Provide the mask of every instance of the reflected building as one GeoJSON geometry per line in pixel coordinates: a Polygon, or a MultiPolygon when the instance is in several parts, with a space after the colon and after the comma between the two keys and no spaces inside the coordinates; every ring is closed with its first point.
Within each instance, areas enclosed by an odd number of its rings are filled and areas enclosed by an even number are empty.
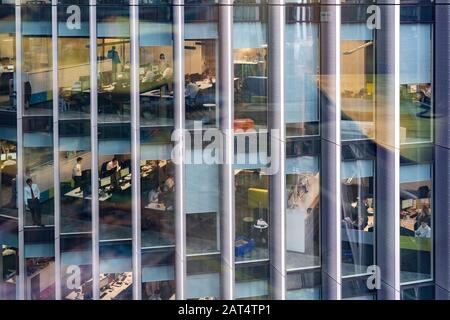
{"type": "Polygon", "coordinates": [[[449,182],[449,36],[450,6],[429,1],[389,1],[377,4],[371,1],[167,0],[47,0],[43,1],[0,0],[0,299],[61,300],[287,299],[296,300],[387,299],[450,299],[449,182]]]}

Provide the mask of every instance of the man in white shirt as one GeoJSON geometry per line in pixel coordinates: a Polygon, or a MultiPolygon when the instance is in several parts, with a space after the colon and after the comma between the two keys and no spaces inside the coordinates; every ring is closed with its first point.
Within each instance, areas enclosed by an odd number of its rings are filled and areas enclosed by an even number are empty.
{"type": "Polygon", "coordinates": [[[26,181],[26,185],[24,189],[24,196],[25,206],[29,208],[32,216],[33,225],[42,226],[41,219],[40,198],[40,191],[37,184],[33,183],[32,179],[28,178],[26,181]]]}
{"type": "Polygon", "coordinates": [[[420,226],[415,232],[416,237],[429,238],[431,238],[431,229],[426,222],[422,221],[420,226]]]}
{"type": "Polygon", "coordinates": [[[82,157],[78,157],[76,160],[76,162],[72,170],[72,179],[74,180],[75,184],[75,188],[77,188],[81,186],[82,174],[82,168],[81,163],[83,159],[82,157]]]}

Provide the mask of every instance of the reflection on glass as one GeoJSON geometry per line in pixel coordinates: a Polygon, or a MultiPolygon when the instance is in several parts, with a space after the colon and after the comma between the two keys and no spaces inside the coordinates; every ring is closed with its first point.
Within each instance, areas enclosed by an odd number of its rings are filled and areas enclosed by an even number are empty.
{"type": "Polygon", "coordinates": [[[374,263],[374,240],[375,212],[374,189],[374,160],[364,159],[353,160],[349,159],[341,163],[341,179],[342,215],[341,225],[342,229],[341,235],[342,257],[342,275],[347,276],[367,273],[367,267],[374,263]]]}
{"type": "MultiPolygon", "coordinates": [[[[216,41],[213,39],[206,39],[192,40],[189,38],[185,43],[185,86],[186,128],[193,128],[193,121],[199,121],[205,126],[218,126],[217,116],[219,111],[216,104],[216,92],[218,88],[216,81],[216,41]]],[[[193,37],[196,35],[189,35],[193,37]]]]}
{"type": "Polygon", "coordinates": [[[220,255],[209,255],[207,256],[201,256],[189,257],[187,263],[187,276],[186,280],[187,286],[187,299],[212,300],[220,298],[220,255]]]}
{"type": "MultiPolygon", "coordinates": [[[[97,33],[98,101],[98,120],[101,124],[98,129],[99,139],[99,191],[99,206],[100,228],[100,239],[104,240],[121,239],[131,239],[131,160],[130,113],[131,109],[130,98],[130,47],[129,6],[103,5],[97,8],[97,33]]],[[[110,1],[103,1],[104,4],[115,4],[110,1]]]]}
{"type": "Polygon", "coordinates": [[[99,128],[99,133],[104,133],[105,139],[99,140],[99,147],[100,151],[99,158],[99,195],[100,240],[125,239],[131,238],[131,170],[129,130],[129,125],[121,126],[99,128]],[[115,128],[118,135],[114,136],[109,135],[115,128]]]}
{"type": "Polygon", "coordinates": [[[80,235],[65,235],[61,237],[61,295],[63,300],[91,300],[93,296],[92,263],[92,242],[90,234],[84,234],[80,235]]]}
{"type": "Polygon", "coordinates": [[[423,283],[425,284],[420,284],[402,287],[401,295],[401,299],[404,300],[435,300],[435,286],[428,283],[423,283]]]}
{"type": "Polygon", "coordinates": [[[269,177],[266,173],[266,163],[263,158],[268,149],[263,147],[267,140],[267,136],[255,134],[255,130],[266,129],[268,125],[267,86],[267,69],[268,65],[267,34],[266,23],[267,19],[266,6],[252,5],[233,6],[234,23],[233,30],[234,87],[234,131],[237,150],[235,150],[235,248],[236,274],[236,298],[266,298],[268,294],[268,287],[269,271],[267,263],[263,261],[269,258],[269,232],[270,228],[269,213],[269,177]]]}
{"type": "Polygon", "coordinates": [[[311,140],[304,141],[289,141],[287,145],[286,172],[286,190],[287,194],[286,215],[286,266],[288,270],[299,268],[312,267],[316,267],[320,265],[319,249],[320,247],[320,189],[319,158],[318,153],[319,143],[311,140]]]}
{"type": "Polygon", "coordinates": [[[242,264],[236,264],[235,287],[235,299],[240,300],[240,299],[251,300],[264,300],[269,299],[269,266],[267,262],[258,262],[260,263],[242,264]]]}
{"type": "Polygon", "coordinates": [[[375,43],[373,35],[364,22],[356,24],[343,24],[341,31],[341,106],[342,111],[341,118],[341,132],[342,140],[360,140],[374,137],[374,112],[375,94],[374,90],[375,86],[375,65],[374,61],[375,43]],[[355,38],[355,34],[360,35],[355,38]]]}
{"type": "Polygon", "coordinates": [[[287,295],[286,299],[291,300],[319,300],[321,293],[321,279],[322,275],[319,269],[311,269],[306,271],[288,272],[286,281],[287,289],[287,295]]]}
{"type": "Polygon", "coordinates": [[[234,65],[235,87],[234,97],[235,101],[235,121],[234,126],[235,130],[241,129],[245,131],[254,128],[267,128],[267,65],[268,59],[266,21],[265,12],[266,6],[234,6],[234,33],[233,45],[234,49],[233,53],[234,65]]]}
{"type": "Polygon", "coordinates": [[[432,278],[432,241],[433,237],[432,210],[432,165],[429,163],[412,163],[400,166],[400,198],[401,202],[400,221],[400,246],[401,282],[406,283],[421,280],[432,278]]]}
{"type": "Polygon", "coordinates": [[[286,15],[287,19],[285,29],[285,68],[290,71],[285,73],[285,103],[286,137],[319,135],[319,96],[318,91],[319,63],[319,28],[317,23],[309,22],[307,17],[307,22],[304,22],[304,13],[313,10],[313,7],[297,6],[286,6],[286,15]]]}
{"type": "Polygon", "coordinates": [[[40,257],[38,258],[29,258],[25,259],[26,269],[26,300],[55,300],[55,293],[54,272],[55,264],[54,257],[40,257]]]}
{"type": "Polygon", "coordinates": [[[117,241],[113,242],[100,242],[100,281],[99,285],[100,291],[100,300],[132,300],[132,284],[131,247],[131,242],[127,241],[117,241]]]}
{"type": "Polygon", "coordinates": [[[121,122],[130,120],[130,51],[129,28],[129,6],[100,6],[97,11],[97,41],[98,95],[98,104],[99,122],[121,122]]]}
{"type": "Polygon", "coordinates": [[[376,300],[376,290],[369,289],[367,285],[368,281],[371,281],[365,276],[357,276],[359,277],[354,277],[343,279],[342,288],[342,300],[376,300]]]}
{"type": "Polygon", "coordinates": [[[142,300],[175,300],[174,262],[174,249],[161,248],[163,249],[142,250],[142,300]]]}
{"type": "Polygon", "coordinates": [[[23,163],[25,170],[24,183],[25,225],[39,227],[45,225],[53,225],[53,139],[52,134],[53,130],[52,111],[52,47],[50,34],[44,35],[39,30],[42,25],[51,26],[51,7],[46,4],[28,4],[22,6],[22,50],[23,72],[22,76],[23,88],[23,129],[24,135],[23,140],[24,152],[23,163]]]}
{"type": "Polygon", "coordinates": [[[90,140],[90,124],[88,120],[73,120],[71,121],[60,121],[59,130],[60,166],[60,182],[61,204],[61,233],[74,232],[85,232],[91,230],[91,163],[90,140]]]}
{"type": "Polygon", "coordinates": [[[400,142],[403,144],[408,143],[427,142],[431,142],[433,129],[432,125],[434,116],[432,98],[433,92],[432,77],[433,79],[432,64],[432,24],[420,23],[422,24],[402,24],[400,28],[400,117],[400,142]]]}
{"type": "Polygon", "coordinates": [[[151,247],[170,246],[174,244],[174,190],[175,186],[174,179],[174,167],[172,161],[162,160],[141,160],[141,229],[142,247],[151,247]]]}
{"type": "Polygon", "coordinates": [[[269,258],[268,246],[269,248],[269,229],[270,225],[269,216],[269,176],[264,174],[260,169],[244,169],[242,170],[235,170],[235,222],[236,230],[235,257],[236,261],[257,260],[269,258]]]}
{"type": "Polygon", "coordinates": [[[15,300],[17,291],[16,284],[16,277],[18,273],[18,232],[17,207],[18,203],[17,194],[17,135],[16,131],[17,127],[16,99],[15,90],[15,35],[14,6],[10,6],[2,4],[0,7],[0,22],[2,25],[2,31],[0,31],[0,257],[0,270],[2,270],[0,277],[0,299],[15,300]]]}

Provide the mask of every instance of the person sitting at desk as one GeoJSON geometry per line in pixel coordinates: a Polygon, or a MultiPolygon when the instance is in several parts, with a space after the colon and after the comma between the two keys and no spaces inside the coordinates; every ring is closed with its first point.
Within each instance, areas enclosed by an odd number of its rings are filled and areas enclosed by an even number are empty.
{"type": "Polygon", "coordinates": [[[173,176],[169,174],[167,178],[164,183],[164,190],[165,192],[169,192],[173,191],[175,183],[173,176]]]}
{"type": "Polygon", "coordinates": [[[415,232],[415,236],[418,237],[427,238],[431,238],[431,229],[427,223],[423,221],[422,221],[420,226],[415,232]]]}
{"type": "Polygon", "coordinates": [[[428,207],[425,203],[420,211],[421,212],[416,212],[410,215],[410,218],[416,218],[416,222],[414,225],[414,229],[416,230],[421,226],[422,222],[424,222],[428,225],[432,224],[431,223],[431,215],[429,207],[428,207]]]}
{"type": "Polygon", "coordinates": [[[155,73],[153,72],[151,68],[147,68],[144,76],[142,80],[143,83],[146,83],[154,81],[156,77],[155,73]]]}
{"type": "Polygon", "coordinates": [[[156,192],[153,188],[149,193],[149,195],[148,197],[149,203],[159,203],[161,199],[162,191],[160,186],[158,186],[156,190],[156,192]]]}
{"type": "Polygon", "coordinates": [[[187,77],[186,80],[186,88],[185,93],[187,97],[191,100],[194,100],[200,90],[198,85],[192,81],[190,77],[187,77]]]}
{"type": "Polygon", "coordinates": [[[112,160],[107,163],[106,170],[108,174],[112,174],[119,171],[121,168],[118,159],[114,157],[112,160]]]}
{"type": "Polygon", "coordinates": [[[82,157],[78,157],[76,160],[76,162],[72,170],[72,179],[73,179],[75,184],[74,187],[77,188],[81,186],[82,176],[82,171],[81,162],[83,159],[82,157]]]}

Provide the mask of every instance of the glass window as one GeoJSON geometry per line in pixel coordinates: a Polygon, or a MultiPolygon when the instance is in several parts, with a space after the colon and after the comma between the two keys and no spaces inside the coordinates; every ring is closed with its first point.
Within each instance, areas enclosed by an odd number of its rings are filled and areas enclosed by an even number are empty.
{"type": "Polygon", "coordinates": [[[285,49],[285,103],[286,137],[319,135],[319,92],[318,87],[320,62],[319,59],[319,27],[315,17],[315,12],[313,7],[291,5],[286,7],[286,17],[285,36],[286,40],[285,49]]]}
{"type": "Polygon", "coordinates": [[[175,297],[174,263],[175,256],[174,255],[174,249],[161,248],[159,249],[142,250],[142,300],[173,300],[175,297]]]}
{"type": "Polygon", "coordinates": [[[221,268],[220,255],[208,255],[206,256],[192,256],[188,258],[187,265],[187,275],[186,279],[187,291],[187,299],[197,299],[201,300],[218,299],[220,296],[220,274],[221,268]]]}
{"type": "Polygon", "coordinates": [[[288,272],[286,281],[287,291],[286,300],[319,300],[321,296],[321,280],[322,274],[320,269],[311,269],[309,270],[292,272],[288,272]]]}
{"type": "Polygon", "coordinates": [[[15,62],[15,7],[10,5],[0,4],[0,23],[2,26],[0,33],[0,157],[0,253],[1,257],[0,264],[0,270],[2,270],[0,277],[0,299],[14,300],[18,291],[16,277],[18,273],[18,220],[17,207],[18,203],[17,194],[17,115],[15,85],[16,73],[15,62]]]}
{"type": "Polygon", "coordinates": [[[320,150],[320,144],[319,140],[297,140],[288,140],[286,147],[286,159],[285,163],[286,173],[286,190],[287,194],[286,215],[286,266],[287,270],[294,270],[300,268],[315,267],[320,266],[320,176],[319,172],[320,150]]]}
{"type": "MultiPolygon", "coordinates": [[[[424,21],[422,14],[413,7],[402,7],[402,21],[413,19],[410,23],[402,23],[400,27],[400,142],[404,144],[422,142],[431,142],[433,138],[433,96],[432,47],[433,31],[432,24],[428,21],[424,21]]],[[[429,11],[427,6],[421,6],[421,11],[425,13],[429,11]]]]}
{"type": "Polygon", "coordinates": [[[55,299],[55,287],[54,270],[55,266],[54,237],[54,185],[53,128],[53,121],[52,60],[51,24],[51,7],[49,3],[39,4],[26,3],[21,6],[22,18],[22,77],[23,93],[22,97],[23,107],[23,148],[24,186],[24,200],[25,209],[24,234],[25,244],[26,286],[25,290],[27,299],[38,300],[55,299]]]}
{"type": "Polygon", "coordinates": [[[131,241],[117,241],[113,242],[100,242],[100,281],[99,285],[100,291],[100,300],[132,300],[132,283],[133,279],[132,274],[132,263],[131,258],[132,246],[131,241]]]}
{"type": "Polygon", "coordinates": [[[61,254],[61,298],[64,300],[91,300],[93,296],[92,263],[92,240],[90,234],[71,234],[61,236],[60,242],[61,254]]]}
{"type": "Polygon", "coordinates": [[[375,45],[374,32],[366,26],[366,14],[367,6],[349,5],[347,6],[343,5],[341,13],[342,18],[341,33],[341,135],[342,140],[357,140],[373,138],[375,134],[374,130],[375,84],[375,45]]]}
{"type": "Polygon", "coordinates": [[[364,274],[368,272],[367,267],[374,264],[375,248],[375,239],[374,235],[375,219],[375,196],[374,189],[375,183],[374,152],[375,148],[373,144],[355,144],[343,145],[341,168],[341,180],[342,216],[341,220],[342,274],[343,277],[364,274]]]}
{"type": "Polygon", "coordinates": [[[254,263],[237,264],[235,271],[235,300],[265,300],[269,299],[269,281],[270,275],[268,262],[258,262],[254,263]]]}
{"type": "Polygon", "coordinates": [[[374,290],[368,289],[367,283],[368,279],[366,276],[357,276],[359,277],[354,277],[343,279],[342,286],[342,300],[376,300],[376,291],[374,290]]]}
{"type": "MultiPolygon", "coordinates": [[[[400,215],[400,243],[401,283],[407,283],[424,280],[432,278],[432,252],[433,230],[433,215],[432,194],[433,186],[432,181],[433,173],[432,175],[433,165],[429,162],[413,161],[405,161],[400,168],[400,198],[401,202],[400,215]]],[[[427,151],[427,149],[421,149],[422,153],[427,151]]]]}

